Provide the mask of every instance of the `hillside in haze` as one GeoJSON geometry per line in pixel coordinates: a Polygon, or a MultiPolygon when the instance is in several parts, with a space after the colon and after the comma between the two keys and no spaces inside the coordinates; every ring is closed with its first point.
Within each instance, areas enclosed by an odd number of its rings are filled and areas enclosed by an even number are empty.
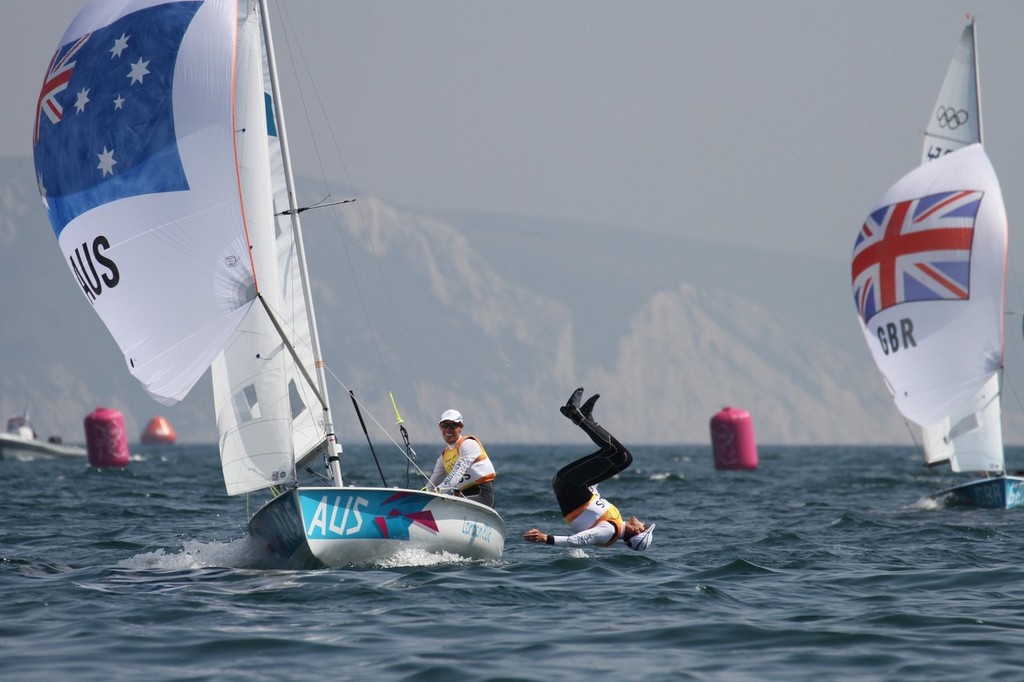
{"type": "MultiPolygon", "coordinates": [[[[907,434],[864,347],[849,298],[845,253],[828,262],[730,247],[624,228],[562,223],[525,215],[428,214],[363,197],[358,203],[304,215],[319,321],[342,443],[364,440],[346,394],[350,389],[368,407],[369,419],[395,433],[387,389],[393,390],[415,444],[432,448],[436,443],[436,414],[455,406],[467,416],[467,429],[492,442],[578,442],[581,437],[556,410],[576,385],[603,394],[596,415],[626,442],[665,444],[708,442],[708,419],[725,404],[751,411],[759,443],[908,443],[907,434]]],[[[0,162],[0,259],[3,371],[0,375],[0,415],[19,412],[28,399],[39,435],[62,434],[67,441],[81,441],[82,418],[97,405],[122,410],[132,442],[152,415],[166,415],[184,442],[215,442],[209,379],[202,380],[183,403],[167,408],[150,399],[129,374],[120,352],[75,285],[39,204],[29,158],[1,157],[0,162]]]]}

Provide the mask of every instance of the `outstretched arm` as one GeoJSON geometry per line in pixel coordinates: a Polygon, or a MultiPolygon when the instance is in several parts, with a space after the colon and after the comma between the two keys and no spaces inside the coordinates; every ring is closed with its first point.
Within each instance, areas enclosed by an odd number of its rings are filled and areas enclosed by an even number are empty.
{"type": "Polygon", "coordinates": [[[591,528],[570,536],[565,536],[548,534],[534,528],[527,531],[523,536],[525,541],[543,543],[559,546],[581,547],[591,545],[608,543],[615,535],[615,528],[611,523],[602,522],[591,528]]]}

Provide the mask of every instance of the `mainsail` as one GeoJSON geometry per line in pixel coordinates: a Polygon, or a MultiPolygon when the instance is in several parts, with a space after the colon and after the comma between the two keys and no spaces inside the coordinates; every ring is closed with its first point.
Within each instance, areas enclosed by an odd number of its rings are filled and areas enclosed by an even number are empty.
{"type": "Polygon", "coordinates": [[[234,494],[294,481],[293,452],[300,456],[316,448],[325,436],[315,427],[311,405],[321,406],[316,394],[302,376],[292,352],[308,367],[313,366],[308,319],[302,296],[296,250],[290,225],[278,222],[288,208],[280,143],[273,123],[269,81],[258,12],[252,10],[239,29],[238,65],[235,83],[239,162],[248,228],[262,304],[252,308],[213,365],[212,374],[223,470],[227,492],[234,494]]]}
{"type": "Polygon", "coordinates": [[[921,162],[923,163],[971,144],[982,142],[982,121],[976,45],[975,25],[972,20],[964,29],[942,85],[934,108],[926,126],[921,162]]]}

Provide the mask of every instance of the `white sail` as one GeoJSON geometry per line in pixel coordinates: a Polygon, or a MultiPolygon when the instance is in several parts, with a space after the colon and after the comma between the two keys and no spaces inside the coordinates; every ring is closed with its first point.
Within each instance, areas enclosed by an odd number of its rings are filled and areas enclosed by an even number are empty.
{"type": "Polygon", "coordinates": [[[253,307],[211,368],[225,486],[230,495],[287,483],[295,481],[294,459],[316,448],[324,439],[324,431],[315,427],[312,405],[320,406],[315,392],[299,371],[291,353],[297,354],[308,368],[313,366],[308,323],[290,227],[278,224],[274,215],[287,209],[280,147],[273,124],[258,12],[254,8],[240,27],[237,74],[235,83],[240,169],[254,263],[263,304],[253,307]],[[290,350],[282,340],[278,327],[288,339],[290,350]]]}
{"type": "MultiPolygon", "coordinates": [[[[934,443],[952,435],[970,433],[973,422],[999,425],[998,377],[1002,366],[1004,279],[1007,243],[1007,219],[998,180],[981,145],[972,145],[920,166],[896,183],[885,195],[862,226],[855,245],[852,263],[853,291],[863,331],[873,357],[892,392],[897,407],[907,419],[932,431],[925,439],[934,443]]],[[[980,470],[1002,469],[1002,447],[981,457],[980,470]]],[[[965,458],[953,467],[975,470],[976,463],[967,461],[965,444],[965,458]]],[[[987,444],[1001,444],[1001,435],[986,440],[987,444]]]]}
{"type": "Polygon", "coordinates": [[[982,120],[974,21],[964,29],[926,127],[921,162],[926,162],[971,144],[982,142],[982,120]]]}
{"type": "MultiPolygon", "coordinates": [[[[261,53],[265,107],[267,112],[268,143],[274,206],[278,272],[280,291],[278,318],[291,344],[294,356],[298,357],[302,367],[313,368],[315,364],[309,312],[305,303],[299,257],[289,213],[294,207],[289,204],[281,143],[274,118],[272,87],[266,51],[261,53]]],[[[321,417],[323,407],[321,401],[327,401],[327,395],[318,396],[311,383],[312,378],[304,375],[290,356],[287,363],[288,393],[291,414],[289,428],[296,462],[300,463],[306,460],[309,453],[320,450],[325,437],[325,426],[321,417]]]]}
{"type": "Polygon", "coordinates": [[[953,472],[1003,472],[1004,463],[998,376],[993,376],[983,387],[964,403],[963,407],[941,421],[922,430],[926,460],[929,464],[948,460],[953,472]]]}
{"type": "Polygon", "coordinates": [[[35,152],[40,191],[73,273],[127,358],[133,372],[155,398],[165,402],[181,399],[211,364],[225,486],[233,494],[295,481],[295,458],[314,450],[326,438],[322,403],[294,360],[313,368],[310,330],[292,230],[278,225],[275,216],[287,208],[281,147],[273,124],[268,125],[267,68],[260,17],[250,1],[226,0],[192,3],[123,0],[89,3],[70,26],[48,72],[40,107],[35,152]],[[69,100],[69,88],[81,94],[69,100]],[[76,112],[65,111],[73,100],[76,112]]]}
{"type": "Polygon", "coordinates": [[[246,250],[234,158],[231,90],[222,86],[230,82],[234,58],[235,2],[169,3],[122,0],[114,3],[92,2],[81,12],[65,34],[49,68],[37,108],[34,153],[39,191],[73,277],[124,353],[130,370],[156,399],[169,404],[181,399],[202,375],[253,303],[251,264],[246,250]],[[155,21],[164,28],[158,35],[143,29],[155,21]]]}
{"type": "MultiPolygon", "coordinates": [[[[271,485],[294,482],[294,435],[308,439],[311,421],[305,385],[297,381],[294,360],[269,315],[279,315],[279,325],[288,325],[295,341],[308,343],[308,333],[293,329],[294,315],[288,308],[289,300],[283,284],[290,258],[294,259],[290,230],[276,230],[273,201],[275,180],[280,180],[280,173],[274,175],[268,139],[273,128],[267,124],[259,16],[252,10],[239,29],[237,76],[235,80],[239,169],[252,256],[262,299],[261,304],[253,306],[212,366],[213,388],[225,489],[232,496],[271,485]]],[[[280,154],[275,156],[280,171],[280,154]]]]}

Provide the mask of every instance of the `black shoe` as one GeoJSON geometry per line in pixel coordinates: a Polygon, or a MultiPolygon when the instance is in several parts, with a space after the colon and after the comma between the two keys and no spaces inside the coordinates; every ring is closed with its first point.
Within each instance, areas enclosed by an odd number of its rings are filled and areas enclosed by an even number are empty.
{"type": "Polygon", "coordinates": [[[583,387],[578,387],[572,394],[566,403],[566,407],[574,408],[578,410],[580,406],[580,402],[584,390],[583,387]]]}
{"type": "Polygon", "coordinates": [[[560,412],[576,424],[580,424],[584,418],[579,406],[579,402],[584,389],[580,387],[573,392],[566,404],[560,407],[560,412]]]}
{"type": "Polygon", "coordinates": [[[569,405],[565,405],[560,408],[561,413],[566,417],[570,419],[574,424],[579,425],[584,421],[584,417],[580,410],[577,407],[569,405]]]}
{"type": "Polygon", "coordinates": [[[592,419],[592,413],[595,405],[601,394],[594,394],[583,404],[580,410],[584,418],[588,419],[592,419]]]}

